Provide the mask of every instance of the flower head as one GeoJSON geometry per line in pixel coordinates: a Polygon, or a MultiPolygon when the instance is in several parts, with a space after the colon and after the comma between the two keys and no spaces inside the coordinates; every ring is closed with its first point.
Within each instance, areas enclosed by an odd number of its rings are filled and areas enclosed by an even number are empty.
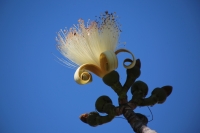
{"type": "MultiPolygon", "coordinates": [[[[99,21],[90,21],[86,27],[83,20],[79,18],[79,24],[73,27],[68,30],[61,30],[58,34],[57,38],[56,38],[58,45],[57,44],[58,49],[61,53],[68,60],[62,61],[69,67],[78,67],[74,76],[75,79],[78,83],[83,84],[87,83],[91,81],[91,74],[87,71],[91,71],[100,77],[102,77],[109,72],[117,68],[118,64],[118,60],[117,59],[116,54],[122,51],[131,53],[128,50],[122,49],[115,52],[118,44],[119,37],[121,32],[119,23],[118,23],[116,14],[114,13],[108,14],[110,13],[106,12],[99,17],[99,21]]],[[[130,67],[133,67],[135,62],[133,61],[130,67]]]]}

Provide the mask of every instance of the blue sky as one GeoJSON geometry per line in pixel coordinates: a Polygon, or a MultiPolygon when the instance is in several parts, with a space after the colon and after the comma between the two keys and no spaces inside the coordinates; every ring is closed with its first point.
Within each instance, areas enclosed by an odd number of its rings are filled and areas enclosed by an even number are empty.
{"type": "MultiPolygon", "coordinates": [[[[200,92],[199,85],[200,87],[200,65],[199,61],[200,57],[200,2],[197,0],[146,0],[142,1],[130,0],[125,1],[107,0],[84,0],[37,0],[33,1],[27,0],[0,0],[0,57],[1,61],[0,70],[0,133],[80,133],[84,132],[91,133],[105,133],[116,132],[131,133],[133,132],[126,120],[118,118],[107,124],[96,127],[91,127],[83,123],[79,119],[79,115],[86,112],[90,112],[95,110],[94,104],[97,98],[102,95],[107,95],[112,98],[114,104],[117,105],[117,96],[112,90],[103,83],[101,79],[94,75],[94,79],[92,83],[85,85],[80,85],[76,84],[73,77],[75,70],[66,68],[60,64],[54,55],[61,57],[63,56],[57,51],[55,38],[58,31],[66,27],[70,28],[73,24],[77,24],[79,18],[86,20],[93,19],[105,11],[116,12],[120,18],[122,32],[120,38],[120,42],[126,42],[125,46],[120,46],[128,49],[134,53],[136,57],[141,59],[142,65],[141,71],[142,73],[138,80],[141,80],[147,83],[149,87],[148,97],[154,88],[169,85],[173,85],[173,91],[164,104],[155,105],[151,108],[154,119],[147,125],[159,133],[175,133],[198,132],[200,129],[200,117],[199,113],[200,109],[200,102],[199,98],[200,92]]],[[[120,64],[117,70],[120,74],[120,79],[123,84],[126,77],[125,70],[122,66],[122,62],[126,55],[119,54],[120,64]]],[[[146,106],[135,110],[147,116],[150,121],[151,114],[146,106]]],[[[129,100],[131,96],[129,92],[129,100]]]]}

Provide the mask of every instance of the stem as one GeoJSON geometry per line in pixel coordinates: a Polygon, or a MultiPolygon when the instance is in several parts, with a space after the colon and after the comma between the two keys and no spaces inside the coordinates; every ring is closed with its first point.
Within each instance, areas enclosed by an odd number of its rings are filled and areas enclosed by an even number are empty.
{"type": "Polygon", "coordinates": [[[127,105],[126,105],[123,110],[123,113],[124,117],[125,117],[132,128],[136,133],[156,133],[155,131],[150,129],[150,128],[146,126],[148,122],[148,119],[146,118],[147,117],[139,113],[134,113],[136,112],[132,111],[132,108],[127,105]]]}
{"type": "Polygon", "coordinates": [[[126,94],[127,93],[129,89],[135,81],[140,75],[141,73],[140,69],[141,65],[141,63],[139,59],[137,59],[136,62],[135,66],[133,68],[129,69],[126,70],[127,76],[127,78],[125,84],[123,86],[123,90],[126,94]]]}

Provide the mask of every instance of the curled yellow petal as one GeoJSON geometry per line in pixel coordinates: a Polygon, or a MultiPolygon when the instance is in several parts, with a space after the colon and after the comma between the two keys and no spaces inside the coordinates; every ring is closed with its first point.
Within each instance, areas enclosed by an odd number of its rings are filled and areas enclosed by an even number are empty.
{"type": "Polygon", "coordinates": [[[131,54],[132,58],[132,59],[127,58],[127,59],[124,60],[123,64],[126,69],[130,69],[130,68],[134,67],[134,66],[136,62],[134,55],[129,51],[125,49],[120,49],[115,52],[113,51],[106,51],[100,54],[99,60],[100,62],[100,66],[99,66],[92,64],[84,64],[79,67],[76,71],[74,75],[74,77],[75,81],[79,84],[86,84],[92,81],[92,75],[88,72],[91,72],[102,78],[104,76],[111,71],[116,69],[118,66],[118,60],[116,55],[121,52],[126,52],[131,54]],[[125,65],[126,62],[130,62],[132,64],[128,65],[125,65]]]}
{"type": "Polygon", "coordinates": [[[79,84],[86,84],[92,81],[92,76],[88,71],[92,72],[98,76],[101,77],[105,76],[103,75],[103,71],[97,66],[92,64],[84,64],[80,66],[76,71],[74,75],[74,80],[79,84]]]}
{"type": "Polygon", "coordinates": [[[126,52],[131,54],[132,58],[132,59],[127,58],[123,61],[123,65],[126,69],[130,69],[134,67],[136,62],[136,60],[133,54],[133,53],[126,49],[119,49],[116,51],[115,52],[116,55],[121,52],[126,52]],[[126,62],[130,62],[132,64],[128,65],[125,65],[126,62]]]}

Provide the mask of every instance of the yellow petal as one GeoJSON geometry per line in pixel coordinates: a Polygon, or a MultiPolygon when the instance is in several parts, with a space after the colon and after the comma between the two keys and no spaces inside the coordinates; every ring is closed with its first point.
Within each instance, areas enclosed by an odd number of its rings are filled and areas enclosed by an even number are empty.
{"type": "Polygon", "coordinates": [[[92,72],[98,76],[101,77],[105,76],[104,75],[104,74],[101,69],[97,66],[92,64],[84,64],[80,66],[76,71],[74,75],[74,77],[75,81],[79,84],[86,84],[92,81],[92,76],[88,71],[92,72]]]}
{"type": "Polygon", "coordinates": [[[133,54],[133,53],[126,49],[119,49],[116,51],[115,52],[116,55],[121,52],[126,52],[131,54],[132,58],[133,59],[126,58],[123,63],[123,65],[126,69],[130,69],[134,67],[136,62],[136,60],[133,54]],[[132,64],[128,65],[125,65],[126,62],[130,62],[132,64]]]}
{"type": "Polygon", "coordinates": [[[114,51],[106,51],[102,53],[101,52],[100,59],[100,65],[102,70],[108,73],[109,72],[116,69],[118,66],[118,60],[114,51]]]}

